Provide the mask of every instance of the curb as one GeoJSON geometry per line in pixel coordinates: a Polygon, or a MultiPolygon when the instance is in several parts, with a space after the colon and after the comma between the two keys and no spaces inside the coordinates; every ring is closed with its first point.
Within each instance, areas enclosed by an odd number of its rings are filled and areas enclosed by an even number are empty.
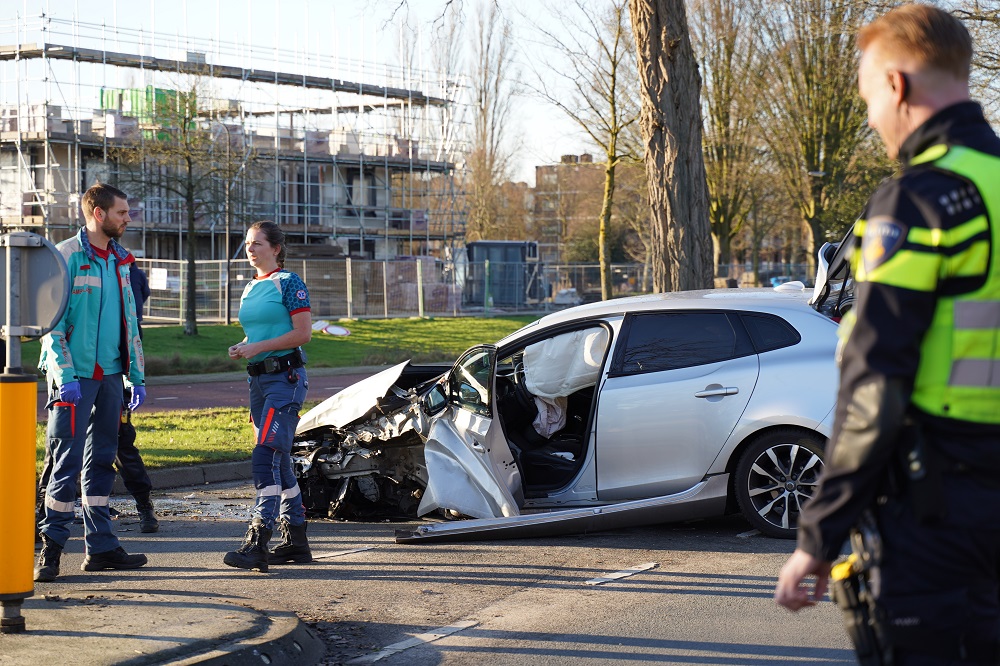
{"type": "Polygon", "coordinates": [[[285,612],[268,612],[267,617],[271,623],[264,635],[234,641],[217,647],[209,652],[173,662],[179,666],[201,665],[206,666],[229,666],[233,664],[246,664],[257,663],[273,665],[310,666],[317,663],[325,656],[326,650],[322,640],[293,613],[285,612]]]}
{"type": "MultiPolygon", "coordinates": [[[[152,470],[148,472],[154,491],[158,490],[209,484],[213,483],[252,479],[251,461],[249,460],[219,463],[197,466],[183,466],[152,470]]],[[[116,475],[112,492],[117,495],[128,495],[120,475],[116,475]]]]}
{"type": "Polygon", "coordinates": [[[3,637],[3,655],[0,662],[14,666],[26,666],[43,663],[86,664],[128,664],[134,666],[165,663],[195,665],[229,666],[258,663],[273,666],[314,666],[322,661],[327,650],[319,635],[294,613],[249,605],[243,597],[217,596],[194,591],[166,590],[136,591],[118,588],[76,590],[57,594],[37,594],[25,600],[23,610],[30,630],[13,638],[3,637]]]}

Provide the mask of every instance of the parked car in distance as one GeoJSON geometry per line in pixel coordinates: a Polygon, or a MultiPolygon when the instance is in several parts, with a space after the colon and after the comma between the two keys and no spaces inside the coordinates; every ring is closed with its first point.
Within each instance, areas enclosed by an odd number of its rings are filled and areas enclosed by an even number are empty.
{"type": "Polygon", "coordinates": [[[574,306],[582,303],[582,299],[575,288],[563,288],[558,291],[552,299],[552,303],[555,305],[568,306],[574,306]]]}
{"type": "Polygon", "coordinates": [[[302,416],[292,454],[307,510],[312,514],[345,519],[408,519],[429,516],[474,519],[426,524],[396,537],[401,541],[528,536],[719,516],[738,511],[759,531],[777,537],[793,537],[802,503],[811,496],[822,467],[823,447],[832,425],[837,379],[835,363],[836,323],[808,305],[809,295],[802,290],[753,289],[682,292],[634,297],[578,306],[550,314],[499,341],[469,348],[448,370],[402,363],[344,390],[302,416]]]}

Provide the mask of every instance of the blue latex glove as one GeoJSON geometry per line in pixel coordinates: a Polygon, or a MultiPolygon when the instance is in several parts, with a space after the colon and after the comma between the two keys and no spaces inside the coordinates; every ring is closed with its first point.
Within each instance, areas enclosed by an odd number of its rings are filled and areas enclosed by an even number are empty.
{"type": "Polygon", "coordinates": [[[82,397],[81,386],[79,381],[72,381],[65,383],[59,387],[60,399],[63,402],[70,403],[76,405],[82,397]]]}
{"type": "Polygon", "coordinates": [[[132,396],[128,406],[131,411],[135,411],[137,409],[145,402],[146,396],[146,391],[144,386],[134,386],[132,389],[132,396]]]}

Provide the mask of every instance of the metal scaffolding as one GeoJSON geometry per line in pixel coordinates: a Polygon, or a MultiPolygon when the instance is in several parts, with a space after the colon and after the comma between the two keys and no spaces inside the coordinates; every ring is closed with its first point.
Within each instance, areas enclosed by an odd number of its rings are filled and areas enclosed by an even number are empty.
{"type": "Polygon", "coordinates": [[[118,183],[124,178],[123,150],[147,151],[152,157],[138,160],[144,184],[140,194],[131,186],[134,219],[124,243],[142,255],[164,259],[185,259],[187,201],[166,187],[149,184],[170,167],[157,163],[151,146],[172,131],[160,110],[197,91],[197,113],[189,127],[210,137],[211,160],[231,166],[217,178],[217,198],[196,221],[196,259],[224,259],[238,250],[246,224],[255,219],[274,219],[287,232],[293,253],[303,258],[347,256],[375,260],[411,255],[447,256],[464,237],[465,219],[460,193],[461,112],[457,112],[458,75],[279,49],[268,50],[268,69],[252,66],[263,59],[251,43],[159,35],[151,31],[59,18],[46,13],[0,21],[0,227],[33,230],[56,242],[74,233],[81,223],[80,194],[95,181],[118,183]],[[344,71],[347,79],[323,75],[344,71]]]}

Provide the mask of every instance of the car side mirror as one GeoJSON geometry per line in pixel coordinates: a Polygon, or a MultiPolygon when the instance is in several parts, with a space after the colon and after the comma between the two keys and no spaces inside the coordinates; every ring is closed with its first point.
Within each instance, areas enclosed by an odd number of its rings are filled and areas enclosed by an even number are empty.
{"type": "Polygon", "coordinates": [[[447,396],[444,388],[441,384],[437,384],[423,397],[422,404],[423,411],[428,415],[432,416],[442,411],[447,405],[447,396]]]}

